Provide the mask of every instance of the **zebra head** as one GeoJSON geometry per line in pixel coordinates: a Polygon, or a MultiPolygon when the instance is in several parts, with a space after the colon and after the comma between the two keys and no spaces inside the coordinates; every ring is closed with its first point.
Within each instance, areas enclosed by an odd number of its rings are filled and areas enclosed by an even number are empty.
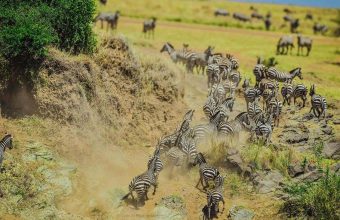
{"type": "Polygon", "coordinates": [[[213,55],[212,51],[213,53],[214,47],[208,46],[208,48],[203,52],[209,57],[213,55]]]}
{"type": "Polygon", "coordinates": [[[168,42],[166,43],[165,43],[160,51],[161,53],[164,52],[169,52],[170,53],[173,49],[174,51],[174,47],[168,42]]]}
{"type": "Polygon", "coordinates": [[[231,112],[233,111],[234,101],[235,103],[235,98],[233,97],[229,97],[224,100],[223,105],[231,112]]]}
{"type": "Polygon", "coordinates": [[[309,94],[311,96],[313,96],[315,93],[315,85],[313,84],[310,89],[309,94]]]}
{"type": "Polygon", "coordinates": [[[302,80],[303,79],[301,69],[299,66],[298,68],[296,68],[290,71],[290,74],[294,76],[292,77],[297,76],[302,80]]]}
{"type": "Polygon", "coordinates": [[[192,121],[193,113],[194,115],[195,110],[189,110],[185,115],[183,119],[183,120],[192,121]]]}
{"type": "Polygon", "coordinates": [[[193,166],[196,166],[198,163],[200,165],[206,163],[206,161],[203,154],[200,152],[199,152],[196,157],[194,161],[193,166]]]}

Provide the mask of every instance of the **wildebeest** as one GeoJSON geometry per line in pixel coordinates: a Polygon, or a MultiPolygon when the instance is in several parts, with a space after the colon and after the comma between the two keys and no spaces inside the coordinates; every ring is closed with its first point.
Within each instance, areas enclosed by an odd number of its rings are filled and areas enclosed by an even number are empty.
{"type": "Polygon", "coordinates": [[[270,18],[266,18],[264,21],[265,27],[267,31],[269,30],[271,25],[271,21],[270,18]]]}
{"type": "Polygon", "coordinates": [[[290,29],[291,33],[296,33],[297,31],[298,26],[299,28],[299,19],[294,19],[296,20],[290,21],[290,29]]]}
{"type": "Polygon", "coordinates": [[[313,27],[314,34],[316,34],[320,32],[321,34],[325,34],[328,30],[328,27],[326,25],[318,23],[315,23],[313,27]]]}
{"type": "Polygon", "coordinates": [[[294,40],[292,36],[282,36],[279,40],[277,44],[277,54],[287,54],[289,49],[290,49],[290,54],[292,50],[293,47],[294,49],[294,40]],[[286,48],[286,52],[285,50],[286,48]]]}
{"type": "Polygon", "coordinates": [[[292,16],[288,15],[284,15],[286,16],[283,16],[283,20],[286,22],[290,22],[295,20],[292,16]]]}
{"type": "Polygon", "coordinates": [[[229,16],[229,12],[228,12],[224,9],[216,9],[214,13],[215,16],[229,16]]]}
{"type": "Polygon", "coordinates": [[[313,15],[309,12],[308,12],[305,17],[305,19],[313,20],[313,15]]]}
{"type": "Polygon", "coordinates": [[[266,18],[271,18],[272,14],[271,16],[271,12],[269,12],[266,14],[266,18]]]}
{"type": "Polygon", "coordinates": [[[294,13],[293,12],[293,11],[287,8],[284,8],[283,11],[288,14],[294,13]]]}
{"type": "Polygon", "coordinates": [[[250,6],[250,10],[257,12],[259,10],[253,6],[250,6]]]}
{"type": "Polygon", "coordinates": [[[143,26],[143,32],[146,38],[148,34],[150,35],[151,33],[154,39],[154,30],[156,26],[156,20],[158,20],[154,17],[153,17],[149,20],[144,21],[143,26]]]}
{"type": "Polygon", "coordinates": [[[108,0],[99,0],[101,4],[102,3],[104,5],[106,5],[107,1],[108,0]]]}
{"type": "Polygon", "coordinates": [[[233,18],[240,21],[246,22],[250,21],[249,22],[251,21],[250,17],[240,13],[235,12],[237,13],[233,13],[233,18]]]}
{"type": "Polygon", "coordinates": [[[308,37],[304,37],[300,35],[297,36],[298,40],[298,50],[297,55],[301,54],[300,53],[300,49],[301,49],[301,53],[303,53],[303,47],[306,47],[307,48],[307,52],[306,56],[308,56],[311,50],[312,46],[312,39],[308,37]]]}
{"type": "Polygon", "coordinates": [[[257,12],[253,12],[251,15],[252,18],[263,19],[263,15],[262,15],[257,12]]]}

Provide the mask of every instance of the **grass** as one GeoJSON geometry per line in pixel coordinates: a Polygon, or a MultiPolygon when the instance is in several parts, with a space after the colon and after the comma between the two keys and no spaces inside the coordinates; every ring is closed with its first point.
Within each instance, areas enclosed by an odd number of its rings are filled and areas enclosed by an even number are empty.
{"type": "MultiPolygon", "coordinates": [[[[340,66],[335,64],[340,62],[340,57],[335,54],[340,44],[338,39],[329,37],[313,37],[314,44],[311,53],[309,57],[301,56],[296,56],[297,49],[293,50],[293,54],[286,56],[275,56],[275,46],[279,38],[283,33],[252,30],[245,30],[233,28],[212,27],[207,25],[177,24],[173,22],[164,22],[157,27],[155,39],[153,40],[144,38],[141,32],[141,24],[142,20],[122,18],[118,26],[118,34],[124,34],[133,44],[142,49],[151,53],[158,53],[163,44],[168,41],[172,43],[176,48],[181,49],[183,43],[189,43],[189,47],[196,51],[202,51],[210,45],[215,46],[215,52],[232,53],[240,60],[240,70],[243,77],[251,78],[251,81],[254,82],[252,70],[256,62],[256,56],[262,56],[266,58],[274,56],[279,63],[277,68],[281,70],[288,71],[296,67],[302,67],[303,75],[304,78],[303,83],[308,87],[315,82],[317,92],[325,96],[329,99],[340,100],[340,94],[337,89],[340,84],[340,78],[339,76],[340,66]]],[[[96,32],[101,36],[106,35],[106,32],[96,28],[96,32]]]]}
{"type": "MultiPolygon", "coordinates": [[[[123,16],[146,19],[154,16],[163,21],[170,21],[197,24],[202,24],[229,27],[235,27],[251,29],[264,29],[263,21],[259,20],[254,20],[250,23],[242,23],[232,18],[232,13],[239,12],[250,16],[252,11],[249,9],[251,5],[255,6],[259,11],[258,12],[264,15],[271,11],[272,17],[273,30],[288,32],[289,30],[289,25],[283,28],[279,27],[284,23],[282,18],[285,14],[282,10],[287,7],[291,9],[295,12],[293,16],[300,19],[301,24],[300,31],[305,34],[311,34],[314,22],[317,21],[328,25],[332,31],[337,26],[331,19],[335,19],[337,15],[336,9],[326,9],[306,7],[257,3],[243,3],[237,2],[216,0],[210,1],[186,0],[138,0],[140,1],[128,0],[123,1],[115,0],[110,0],[106,6],[99,5],[98,11],[112,11],[119,10],[123,16]],[[217,8],[224,8],[230,12],[231,16],[225,17],[215,17],[213,14],[217,8]],[[307,12],[310,12],[314,15],[314,21],[304,19],[307,12]]],[[[332,34],[330,30],[328,34],[332,34]]]]}

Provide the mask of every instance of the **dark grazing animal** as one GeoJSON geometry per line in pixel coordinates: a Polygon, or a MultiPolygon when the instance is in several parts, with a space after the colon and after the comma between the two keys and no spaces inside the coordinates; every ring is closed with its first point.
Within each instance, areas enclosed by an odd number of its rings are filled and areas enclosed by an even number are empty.
{"type": "Polygon", "coordinates": [[[251,20],[251,18],[250,17],[240,13],[235,12],[237,13],[233,13],[233,18],[240,21],[245,22],[250,22],[251,20]]]}
{"type": "Polygon", "coordinates": [[[305,17],[305,19],[313,20],[313,15],[309,12],[308,12],[305,17]]]}
{"type": "Polygon", "coordinates": [[[196,183],[196,188],[198,188],[199,184],[200,182],[201,184],[204,190],[205,189],[209,186],[209,183],[207,183],[211,180],[215,180],[218,175],[220,174],[217,168],[213,167],[208,165],[202,153],[198,153],[196,158],[195,159],[194,165],[199,165],[199,169],[200,179],[199,178],[197,185],[196,183]]]}
{"type": "Polygon", "coordinates": [[[228,12],[224,9],[216,9],[214,13],[215,16],[229,16],[230,15],[229,12],[228,12]]]}
{"type": "Polygon", "coordinates": [[[300,49],[302,54],[303,54],[303,48],[306,47],[307,49],[306,57],[307,55],[308,57],[312,47],[312,44],[313,42],[311,38],[307,37],[304,37],[300,35],[297,36],[298,42],[298,50],[297,55],[300,55],[300,49]]]}
{"type": "Polygon", "coordinates": [[[297,33],[297,28],[299,27],[300,23],[299,24],[299,19],[295,19],[291,21],[290,22],[290,32],[293,33],[297,33]]]}
{"type": "Polygon", "coordinates": [[[272,23],[271,24],[271,19],[269,18],[265,18],[264,21],[265,27],[267,31],[270,30],[271,25],[272,23]]]}
{"type": "Polygon", "coordinates": [[[326,117],[327,103],[325,98],[315,93],[315,88],[314,84],[313,84],[310,89],[309,95],[311,96],[311,107],[310,112],[313,111],[314,115],[315,116],[319,118],[322,114],[324,118],[326,117]]]}
{"type": "Polygon", "coordinates": [[[108,0],[99,0],[101,4],[106,5],[107,1],[108,0]]]}
{"type": "Polygon", "coordinates": [[[283,15],[283,20],[286,22],[290,22],[296,19],[293,18],[293,17],[289,15],[285,15],[284,17],[283,15]]]}
{"type": "Polygon", "coordinates": [[[318,23],[315,23],[313,27],[313,30],[314,34],[320,33],[324,35],[328,30],[328,27],[326,25],[318,23]]]}
{"type": "Polygon", "coordinates": [[[13,147],[13,136],[10,134],[6,134],[2,139],[0,142],[0,167],[1,167],[4,156],[4,151],[5,153],[6,148],[12,149],[13,147]]]}
{"type": "Polygon", "coordinates": [[[146,37],[151,34],[154,39],[154,32],[156,25],[156,20],[158,20],[154,17],[153,17],[149,20],[144,21],[143,26],[143,32],[145,36],[146,37]]]}
{"type": "Polygon", "coordinates": [[[254,18],[262,20],[262,19],[265,17],[257,12],[253,12],[252,14],[251,12],[251,18],[254,18]]]}
{"type": "Polygon", "coordinates": [[[104,22],[107,22],[107,31],[110,28],[112,30],[116,29],[117,27],[120,14],[120,11],[116,11],[115,13],[102,13],[102,12],[97,15],[94,20],[96,24],[99,20],[101,23],[101,27],[103,30],[104,24],[104,22]]]}
{"type": "Polygon", "coordinates": [[[293,11],[287,8],[284,8],[283,11],[288,14],[294,13],[293,12],[293,11]]]}
{"type": "Polygon", "coordinates": [[[291,54],[292,48],[294,48],[294,40],[292,36],[282,36],[279,40],[277,44],[277,49],[276,53],[279,54],[288,54],[289,49],[291,54]],[[286,52],[285,50],[286,48],[286,52]]]}

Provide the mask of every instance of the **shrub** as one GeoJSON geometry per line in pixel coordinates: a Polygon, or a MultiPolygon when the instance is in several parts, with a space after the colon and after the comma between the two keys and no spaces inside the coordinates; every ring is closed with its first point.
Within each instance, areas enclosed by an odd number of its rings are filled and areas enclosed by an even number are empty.
{"type": "Polygon", "coordinates": [[[323,176],[319,181],[310,183],[311,182],[303,183],[295,183],[286,187],[285,190],[290,196],[290,199],[283,204],[283,210],[290,216],[295,216],[303,214],[303,215],[316,217],[318,219],[339,219],[340,199],[340,176],[334,173],[330,173],[328,168],[323,176]]]}
{"type": "Polygon", "coordinates": [[[10,71],[3,71],[1,78],[3,81],[11,77],[16,81],[29,82],[35,80],[35,72],[33,67],[39,67],[40,62],[47,56],[48,46],[55,46],[61,49],[75,54],[84,53],[93,53],[96,42],[91,27],[95,6],[94,1],[84,0],[59,0],[55,1],[51,0],[28,0],[24,1],[14,0],[2,0],[0,3],[0,56],[7,60],[10,71]],[[9,77],[8,72],[12,73],[9,77]]]}

